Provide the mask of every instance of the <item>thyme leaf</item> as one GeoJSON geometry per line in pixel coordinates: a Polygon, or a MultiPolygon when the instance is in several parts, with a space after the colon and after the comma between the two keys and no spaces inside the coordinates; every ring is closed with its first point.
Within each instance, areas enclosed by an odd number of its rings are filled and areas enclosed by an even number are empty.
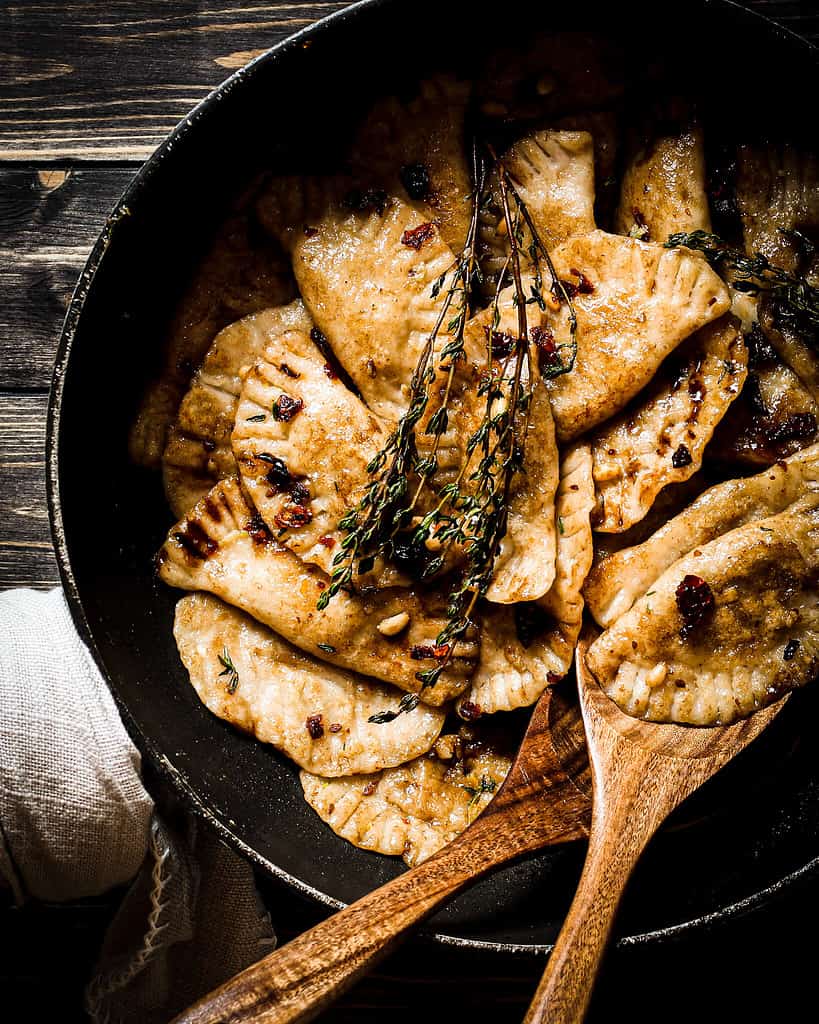
{"type": "Polygon", "coordinates": [[[479,802],[481,796],[485,793],[494,793],[497,787],[497,783],[489,776],[483,774],[478,788],[465,785],[460,786],[471,796],[467,809],[470,810],[479,802]]]}
{"type": "Polygon", "coordinates": [[[418,706],[419,700],[418,694],[412,693],[408,693],[400,700],[397,710],[387,710],[374,714],[368,718],[368,722],[375,724],[384,724],[393,721],[402,714],[412,711],[418,706]]]}
{"type": "Polygon", "coordinates": [[[226,645],[223,649],[222,654],[218,655],[218,659],[224,669],[218,673],[219,677],[228,676],[226,688],[229,694],[235,693],[240,681],[239,674],[233,662],[226,645]]]}

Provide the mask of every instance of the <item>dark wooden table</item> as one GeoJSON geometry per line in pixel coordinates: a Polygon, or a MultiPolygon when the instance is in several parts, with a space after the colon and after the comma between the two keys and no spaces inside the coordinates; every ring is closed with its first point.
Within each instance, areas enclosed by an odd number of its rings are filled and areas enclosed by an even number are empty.
{"type": "MultiPolygon", "coordinates": [[[[285,36],[344,5],[336,2],[301,3],[296,0],[75,0],[0,0],[0,587],[50,587],[59,582],[49,535],[44,482],[45,413],[56,342],[75,280],[106,215],[135,170],[190,107],[232,71],[285,36]]],[[[707,936],[671,941],[650,949],[625,948],[610,955],[593,1006],[591,1021],[766,1021],[771,1017],[794,1021],[819,1020],[815,981],[819,881],[800,885],[761,912],[721,926],[707,936]]],[[[337,1022],[423,1019],[431,1024],[452,1020],[518,1022],[543,964],[538,961],[451,950],[417,940],[394,955],[378,974],[364,981],[324,1018],[337,1022]]],[[[0,986],[4,1010],[25,1006],[28,1020],[82,1020],[80,993],[116,897],[67,907],[33,906],[15,911],[0,898],[0,986]]],[[[819,0],[754,0],[747,4],[819,43],[819,0]]],[[[282,939],[317,919],[320,913],[274,883],[263,882],[282,939]]],[[[814,97],[807,97],[806,115],[816,119],[814,97]]],[[[720,59],[718,46],[708,59],[720,59]]]]}

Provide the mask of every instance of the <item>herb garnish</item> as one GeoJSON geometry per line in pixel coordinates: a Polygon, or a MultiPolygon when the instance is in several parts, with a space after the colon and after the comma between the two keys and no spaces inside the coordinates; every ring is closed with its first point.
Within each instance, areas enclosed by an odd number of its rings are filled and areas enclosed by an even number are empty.
{"type": "Polygon", "coordinates": [[[419,698],[418,694],[412,693],[407,693],[400,701],[396,711],[388,710],[377,713],[368,718],[368,722],[376,724],[382,724],[390,722],[394,720],[400,715],[415,709],[419,702],[419,698]]]}
{"type": "Polygon", "coordinates": [[[227,676],[227,692],[232,695],[236,690],[239,684],[239,675],[226,646],[223,649],[222,654],[218,655],[218,659],[224,669],[219,673],[219,677],[227,676]]]}
{"type": "MultiPolygon", "coordinates": [[[[485,363],[476,392],[486,403],[478,429],[467,439],[464,456],[456,478],[439,489],[431,511],[414,516],[422,494],[428,489],[437,470],[440,442],[449,427],[449,403],[457,367],[465,358],[465,329],[472,312],[472,296],[483,281],[477,250],[480,211],[487,200],[487,163],[473,142],[473,186],[471,218],[465,247],[454,263],[433,285],[432,298],[444,295],[437,321],[422,351],[411,380],[408,406],[386,443],[366,467],[372,479],[359,503],[340,520],[337,526],[345,535],[332,564],[331,581],[316,605],[323,610],[340,589],[349,585],[355,574],[367,574],[381,558],[413,567],[422,580],[441,572],[453,547],[460,547],[466,564],[449,596],[446,625],[435,640],[435,666],[415,674],[424,687],[433,687],[457,652],[458,642],[471,630],[476,603],[489,589],[498,551],[506,531],[512,481],[523,469],[532,398],[541,378],[553,378],[570,371],[575,363],[577,319],[572,296],[593,286],[576,270],[579,283],[561,281],[524,203],[494,151],[487,146],[495,171],[510,251],[495,290],[491,326],[486,329],[485,363]],[[527,307],[535,303],[544,311],[542,261],[550,274],[551,309],[567,304],[570,342],[555,346],[547,329],[528,329],[527,307]],[[500,332],[500,291],[513,285],[518,334],[500,332]],[[433,443],[420,444],[416,433],[434,395],[438,404],[422,428],[433,443]],[[521,260],[528,258],[526,289],[521,260]]],[[[418,705],[417,695],[407,695],[396,712],[383,712],[369,720],[386,722],[418,705]]]]}
{"type": "Polygon", "coordinates": [[[497,783],[490,776],[484,775],[481,778],[479,787],[477,788],[465,785],[461,786],[471,797],[470,801],[467,808],[469,810],[479,802],[481,796],[485,793],[493,793],[497,787],[497,783]]]}

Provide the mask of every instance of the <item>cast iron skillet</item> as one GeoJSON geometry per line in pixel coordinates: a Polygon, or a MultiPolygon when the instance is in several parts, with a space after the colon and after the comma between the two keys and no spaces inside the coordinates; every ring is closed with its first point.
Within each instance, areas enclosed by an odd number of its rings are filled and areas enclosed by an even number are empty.
{"type": "MultiPolygon", "coordinates": [[[[187,803],[254,863],[333,908],[354,900],[402,870],[397,861],[358,850],[332,835],[303,800],[294,767],[268,748],[222,724],[201,706],[179,663],[170,628],[177,594],[154,581],[151,559],[171,522],[158,477],[128,463],[126,433],[146,381],[158,369],[163,323],[202,244],[249,168],[319,167],[366,102],[418,74],[430,59],[468,68],[482,47],[498,43],[502,31],[481,15],[473,32],[465,15],[474,0],[365,0],[292,37],[234,75],[192,112],[137,175],[103,230],[75,291],[58,352],[49,412],[48,475],[51,524],[65,590],[78,630],[87,641],[142,752],[170,778],[187,803]]],[[[661,835],[643,860],[620,918],[621,943],[649,942],[748,910],[819,865],[819,745],[815,741],[818,688],[799,693],[767,735],[688,806],[680,828],[661,835]]],[[[662,16],[638,3],[581,5],[580,14],[554,15],[554,7],[506,0],[501,8],[515,43],[538,29],[579,28],[620,37],[637,74],[647,65],[663,66],[686,87],[701,85],[713,116],[711,139],[744,119],[755,133],[780,126],[782,109],[804,109],[798,98],[816,92],[817,50],[778,27],[727,2],[663,2],[662,16]],[[771,110],[751,107],[748,93],[772,95],[771,110]]],[[[434,918],[431,927],[440,941],[520,951],[546,951],[565,914],[580,868],[582,850],[567,845],[512,866],[477,885],[434,918]]]]}

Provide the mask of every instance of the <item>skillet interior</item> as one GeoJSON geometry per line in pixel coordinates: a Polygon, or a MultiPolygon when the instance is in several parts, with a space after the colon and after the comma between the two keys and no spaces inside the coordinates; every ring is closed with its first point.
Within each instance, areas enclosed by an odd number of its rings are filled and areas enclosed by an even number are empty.
{"type": "MultiPolygon", "coordinates": [[[[798,98],[816,91],[816,51],[787,33],[727,3],[665,3],[661,20],[635,3],[616,5],[616,17],[594,2],[582,6],[582,24],[511,0],[503,5],[506,30],[474,15],[477,5],[464,2],[377,0],[357,5],[289,41],[229,80],[190,117],[140,173],[107,227],[78,286],[59,352],[50,416],[49,479],[53,527],[63,578],[77,624],[90,642],[138,744],[174,781],[191,804],[259,865],[334,906],[355,899],[402,870],[394,860],[359,851],[331,834],[302,799],[294,767],[269,749],[235,731],[205,711],[188,683],[172,642],[171,623],[177,594],[154,581],[151,559],[171,522],[158,477],[128,463],[125,438],[144,384],[158,369],[163,326],[187,273],[241,181],[257,166],[279,171],[321,168],[367,102],[420,75],[427,63],[469,68],[478,51],[508,33],[512,44],[541,29],[577,28],[620,37],[636,76],[661,64],[683,89],[700,88],[708,98],[715,126],[758,123],[757,134],[780,124],[783,109],[804,110],[798,98]],[[772,85],[775,96],[768,111],[755,98],[772,85]]],[[[645,941],[745,909],[795,874],[811,870],[819,851],[819,768],[814,735],[818,694],[815,688],[795,696],[773,729],[680,813],[687,827],[661,835],[648,852],[626,900],[620,926],[626,942],[645,941]]],[[[550,851],[501,872],[467,892],[433,920],[440,938],[537,949],[549,944],[559,928],[579,873],[583,853],[576,845],[550,851]]]]}

